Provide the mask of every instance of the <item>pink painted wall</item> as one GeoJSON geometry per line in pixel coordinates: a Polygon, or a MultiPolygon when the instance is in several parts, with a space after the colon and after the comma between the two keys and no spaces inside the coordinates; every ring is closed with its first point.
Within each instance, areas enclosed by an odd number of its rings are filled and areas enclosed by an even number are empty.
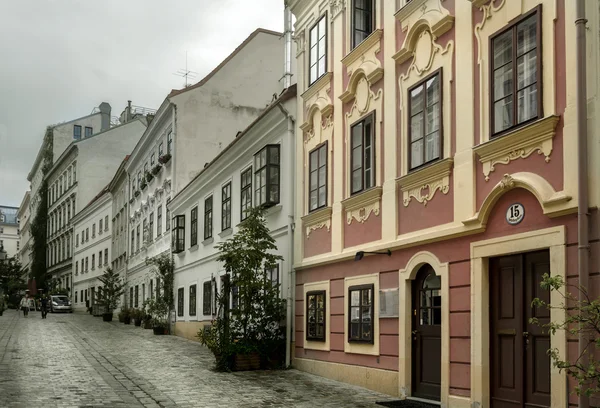
{"type": "Polygon", "coordinates": [[[307,238],[305,233],[303,234],[304,240],[304,257],[307,258],[325,253],[331,252],[331,231],[328,231],[327,227],[322,227],[322,228],[311,231],[307,238]]]}
{"type": "Polygon", "coordinates": [[[370,242],[380,240],[382,235],[382,228],[381,217],[372,213],[365,222],[361,223],[357,221],[353,218],[351,223],[349,226],[344,217],[344,248],[351,247],[370,242]]]}

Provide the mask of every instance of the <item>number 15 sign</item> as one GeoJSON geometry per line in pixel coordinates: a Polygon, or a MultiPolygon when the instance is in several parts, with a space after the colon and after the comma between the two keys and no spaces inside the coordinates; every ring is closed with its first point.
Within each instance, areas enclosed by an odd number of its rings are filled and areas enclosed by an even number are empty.
{"type": "Polygon", "coordinates": [[[519,203],[514,203],[509,206],[506,213],[506,221],[512,225],[516,225],[520,223],[524,218],[525,212],[523,205],[519,203]]]}

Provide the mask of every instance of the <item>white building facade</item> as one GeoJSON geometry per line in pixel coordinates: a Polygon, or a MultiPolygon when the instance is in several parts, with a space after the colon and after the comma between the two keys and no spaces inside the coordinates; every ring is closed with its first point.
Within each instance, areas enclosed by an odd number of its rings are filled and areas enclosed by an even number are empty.
{"type": "Polygon", "coordinates": [[[215,295],[221,286],[221,278],[225,273],[223,265],[217,262],[218,252],[215,245],[228,239],[237,231],[239,223],[245,218],[248,209],[259,205],[267,208],[265,215],[269,228],[277,246],[277,254],[284,257],[273,270],[268,271],[268,276],[275,285],[279,285],[281,298],[286,298],[291,305],[293,283],[290,279],[292,268],[293,181],[294,133],[293,115],[296,109],[296,94],[295,85],[283,92],[281,96],[268,108],[172,200],[169,206],[172,216],[172,248],[175,264],[175,283],[176,315],[175,334],[194,340],[199,329],[211,322],[217,312],[215,295]]]}
{"type": "MultiPolygon", "coordinates": [[[[122,282],[126,282],[127,249],[128,204],[128,190],[127,175],[125,171],[125,164],[129,158],[129,154],[118,169],[108,187],[110,193],[112,198],[111,202],[112,210],[112,224],[111,243],[110,260],[112,269],[118,273],[122,280],[122,282]]],[[[126,292],[121,299],[120,308],[127,304],[126,292]]]]}
{"type": "Polygon", "coordinates": [[[87,307],[91,307],[99,298],[101,284],[98,279],[110,265],[111,256],[111,238],[113,231],[109,221],[112,217],[112,198],[108,188],[104,188],[90,204],[83,209],[73,218],[72,223],[74,238],[74,251],[72,260],[73,268],[72,276],[73,288],[72,300],[75,310],[85,311],[87,307]]]}
{"type": "Polygon", "coordinates": [[[253,33],[228,57],[199,83],[178,91],[171,92],[160,107],[144,135],[133,151],[126,165],[129,187],[129,207],[127,283],[128,307],[141,307],[143,301],[151,296],[156,287],[156,281],[151,267],[146,264],[146,259],[170,251],[171,244],[169,211],[167,205],[174,194],[190,182],[239,132],[247,127],[281,91],[282,87],[278,82],[283,74],[280,63],[284,45],[280,33],[259,29],[253,33]]]}
{"type": "Polygon", "coordinates": [[[19,239],[18,258],[23,268],[23,276],[27,278],[29,275],[31,260],[31,248],[32,242],[30,217],[31,219],[30,206],[30,193],[28,190],[24,196],[18,211],[19,230],[20,228],[19,239]]]}
{"type": "Polygon", "coordinates": [[[20,246],[19,233],[19,223],[17,215],[19,209],[15,207],[4,206],[0,206],[0,246],[3,247],[6,252],[8,258],[18,256],[20,246]]]}

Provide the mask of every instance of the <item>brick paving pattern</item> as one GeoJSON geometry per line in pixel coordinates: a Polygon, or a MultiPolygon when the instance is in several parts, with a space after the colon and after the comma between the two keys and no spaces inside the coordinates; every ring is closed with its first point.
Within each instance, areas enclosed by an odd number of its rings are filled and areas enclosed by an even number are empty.
{"type": "Polygon", "coordinates": [[[173,336],[154,336],[152,331],[116,322],[106,323],[101,318],[80,314],[48,314],[48,319],[42,320],[39,312],[30,312],[29,317],[18,316],[15,310],[7,310],[0,319],[0,407],[14,408],[37,407],[51,408],[110,407],[370,407],[376,407],[375,401],[389,401],[391,397],[361,388],[329,380],[295,370],[219,373],[212,371],[215,359],[208,350],[197,343],[173,336]]]}

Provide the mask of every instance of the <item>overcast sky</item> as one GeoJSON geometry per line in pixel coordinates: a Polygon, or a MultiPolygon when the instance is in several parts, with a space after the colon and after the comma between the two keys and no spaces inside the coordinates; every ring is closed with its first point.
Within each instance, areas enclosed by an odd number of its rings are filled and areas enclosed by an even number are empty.
{"type": "Polygon", "coordinates": [[[186,49],[188,53],[188,69],[199,72],[195,82],[206,75],[239,45],[251,32],[260,27],[278,31],[283,31],[283,0],[102,0],[0,0],[0,205],[18,206],[29,187],[27,176],[39,149],[46,126],[90,114],[94,107],[105,101],[111,103],[113,116],[118,116],[130,98],[134,105],[158,108],[170,90],[183,88],[184,80],[172,74],[185,67],[186,49]]]}

